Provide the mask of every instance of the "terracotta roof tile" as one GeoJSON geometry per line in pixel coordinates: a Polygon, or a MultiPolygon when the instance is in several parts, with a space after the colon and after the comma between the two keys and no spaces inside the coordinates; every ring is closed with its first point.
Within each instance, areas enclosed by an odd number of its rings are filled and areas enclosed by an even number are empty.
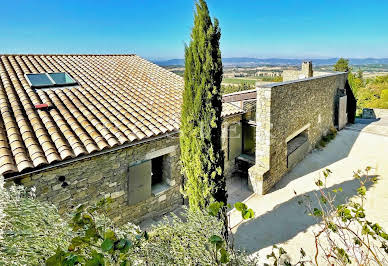
{"type": "Polygon", "coordinates": [[[222,116],[228,116],[237,114],[241,114],[244,113],[244,110],[236,105],[231,103],[223,103],[222,116]]]}
{"type": "MultiPolygon", "coordinates": [[[[179,130],[180,106],[182,99],[183,79],[168,71],[135,55],[0,55],[0,174],[16,173],[32,168],[114,147],[123,144],[179,130]],[[45,73],[48,72],[66,72],[78,82],[77,86],[36,90],[31,88],[25,77],[26,73],[45,73]],[[48,103],[49,109],[35,109],[35,104],[48,103]]],[[[235,113],[236,109],[228,107],[224,115],[235,113]]]]}

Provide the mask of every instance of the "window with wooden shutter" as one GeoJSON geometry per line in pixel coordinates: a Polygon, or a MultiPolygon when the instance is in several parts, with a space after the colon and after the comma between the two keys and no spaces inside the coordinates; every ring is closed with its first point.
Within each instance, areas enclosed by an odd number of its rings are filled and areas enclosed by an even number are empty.
{"type": "Polygon", "coordinates": [[[129,167],[128,190],[128,204],[133,205],[137,203],[145,200],[151,197],[151,183],[152,177],[151,170],[152,172],[151,160],[129,167]]]}

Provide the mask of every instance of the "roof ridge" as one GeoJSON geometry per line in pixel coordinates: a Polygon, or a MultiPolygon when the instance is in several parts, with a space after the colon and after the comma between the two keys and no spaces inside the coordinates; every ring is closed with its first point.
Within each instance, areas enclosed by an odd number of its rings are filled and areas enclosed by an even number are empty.
{"type": "Polygon", "coordinates": [[[36,53],[38,54],[29,53],[11,54],[13,53],[7,54],[6,53],[4,54],[0,53],[0,56],[135,56],[137,55],[132,53],[124,54],[75,54],[58,54],[52,53],[54,54],[46,53],[48,54],[36,53]]]}

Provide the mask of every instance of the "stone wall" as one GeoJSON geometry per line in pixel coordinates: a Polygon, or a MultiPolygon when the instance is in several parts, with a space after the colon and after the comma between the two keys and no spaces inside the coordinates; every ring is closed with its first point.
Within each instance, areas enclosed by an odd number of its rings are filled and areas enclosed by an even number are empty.
{"type": "Polygon", "coordinates": [[[268,192],[271,187],[278,182],[285,173],[289,170],[287,167],[287,142],[292,139],[300,133],[306,132],[311,149],[328,131],[334,125],[335,107],[338,100],[338,95],[344,93],[344,88],[347,77],[346,72],[322,77],[311,78],[290,82],[279,83],[271,86],[262,87],[257,88],[257,113],[256,117],[257,121],[256,144],[256,165],[249,169],[250,181],[252,187],[256,193],[261,194],[268,192]]]}
{"type": "MultiPolygon", "coordinates": [[[[13,180],[16,184],[21,184],[27,187],[36,187],[36,192],[38,199],[50,202],[56,205],[61,213],[67,212],[74,206],[81,204],[92,204],[105,197],[112,197],[110,217],[118,224],[129,222],[138,223],[148,218],[156,217],[172,211],[184,203],[180,190],[182,180],[180,160],[179,134],[173,136],[151,141],[72,162],[34,173],[25,175],[13,180]],[[128,204],[129,186],[129,168],[141,162],[146,161],[164,155],[163,168],[163,176],[165,176],[166,189],[153,194],[149,198],[134,205],[128,204]]],[[[223,118],[222,131],[222,147],[225,153],[225,176],[229,177],[234,169],[234,159],[228,161],[228,127],[232,124],[241,122],[242,115],[235,115],[223,118]]]]}
{"type": "Polygon", "coordinates": [[[21,179],[15,181],[27,187],[35,186],[38,198],[54,203],[59,209],[60,213],[66,212],[71,207],[83,203],[90,204],[99,200],[104,197],[111,197],[113,201],[110,216],[118,224],[129,222],[137,223],[149,217],[155,217],[171,211],[184,202],[179,189],[182,179],[180,171],[179,152],[179,139],[176,135],[172,137],[167,137],[136,145],[78,161],[38,173],[26,175],[21,179]],[[163,171],[168,171],[166,180],[167,189],[152,195],[147,199],[132,206],[128,204],[128,171],[130,166],[141,161],[148,160],[165,154],[167,165],[163,171]]]}
{"type": "Polygon", "coordinates": [[[383,117],[388,117],[388,109],[369,108],[363,108],[362,118],[369,119],[375,119],[383,117]]]}

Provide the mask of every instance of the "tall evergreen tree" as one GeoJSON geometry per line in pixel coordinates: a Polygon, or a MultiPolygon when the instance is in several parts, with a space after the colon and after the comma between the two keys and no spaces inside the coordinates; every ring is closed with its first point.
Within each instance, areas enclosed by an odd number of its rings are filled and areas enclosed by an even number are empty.
{"type": "Polygon", "coordinates": [[[338,59],[338,60],[334,66],[334,71],[347,72],[348,72],[352,69],[349,66],[349,60],[347,59],[342,58],[338,59]]]}
{"type": "Polygon", "coordinates": [[[224,155],[221,148],[221,113],[222,107],[221,94],[222,68],[221,53],[219,46],[221,34],[217,18],[212,22],[207,5],[204,0],[199,0],[196,4],[196,11],[194,15],[194,26],[192,30],[190,45],[185,47],[185,72],[184,76],[185,86],[183,94],[183,103],[181,117],[180,142],[183,171],[185,178],[183,193],[188,196],[190,209],[202,209],[214,201],[227,203],[226,185],[224,175],[224,155]]]}

